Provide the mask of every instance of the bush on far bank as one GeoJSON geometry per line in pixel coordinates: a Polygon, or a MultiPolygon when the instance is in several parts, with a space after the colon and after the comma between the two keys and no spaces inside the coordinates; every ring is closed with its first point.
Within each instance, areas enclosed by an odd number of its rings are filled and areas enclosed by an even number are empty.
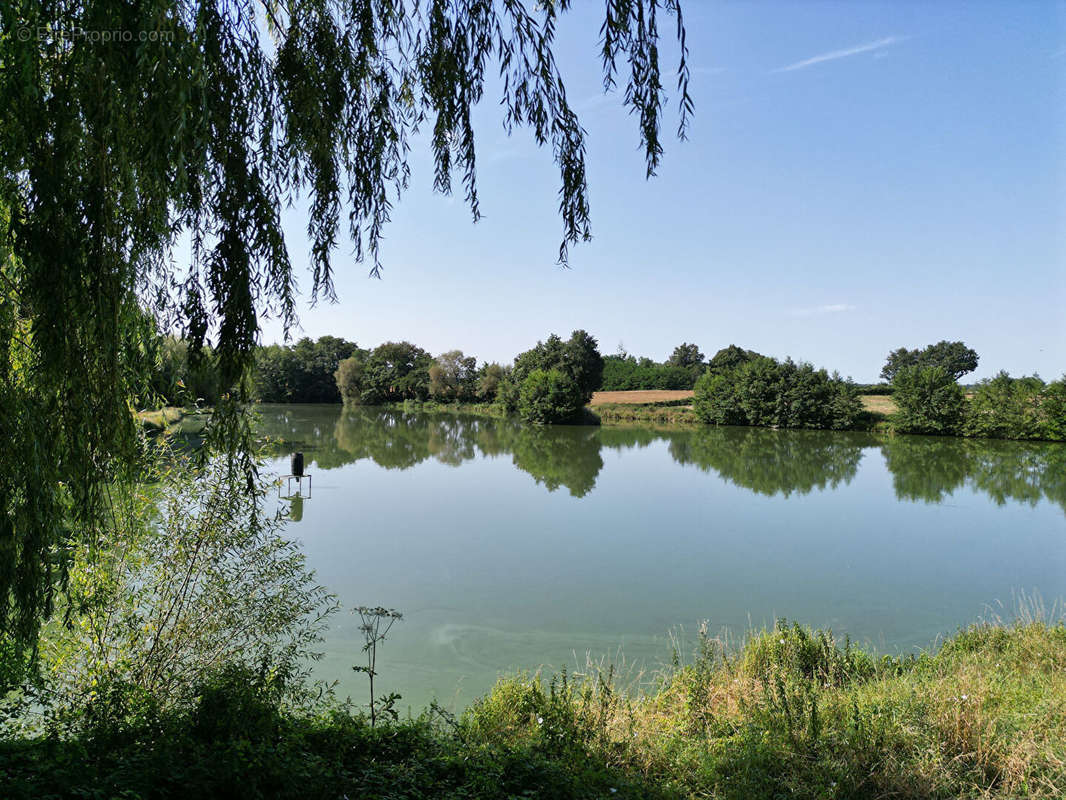
{"type": "Polygon", "coordinates": [[[1066,381],[1061,380],[1047,385],[1037,376],[1013,378],[1001,370],[995,377],[979,382],[968,404],[963,430],[966,435],[989,438],[1026,439],[1066,439],[1066,410],[1062,401],[1066,396],[1066,381]]]}
{"type": "Polygon", "coordinates": [[[575,420],[585,405],[584,396],[580,388],[572,378],[556,367],[549,370],[536,369],[529,373],[520,385],[518,407],[523,420],[536,424],[547,424],[575,420]]]}
{"type": "Polygon", "coordinates": [[[721,372],[708,371],[696,383],[693,405],[697,418],[710,424],[843,430],[854,428],[863,412],[857,389],[853,383],[823,369],[816,369],[809,363],[796,363],[789,359],[783,362],[767,357],[758,357],[721,372]]]}
{"type": "Polygon", "coordinates": [[[972,396],[968,397],[953,375],[941,367],[909,366],[898,371],[893,382],[893,398],[898,410],[892,417],[893,428],[900,433],[934,434],[1021,440],[1066,441],[1066,378],[1048,384],[1036,376],[1013,378],[1004,371],[975,385],[972,396]]]}
{"type": "Polygon", "coordinates": [[[893,381],[894,391],[892,396],[897,408],[893,421],[896,431],[906,433],[950,435],[959,431],[964,417],[965,405],[965,396],[955,377],[939,366],[907,366],[897,371],[893,381]]]}

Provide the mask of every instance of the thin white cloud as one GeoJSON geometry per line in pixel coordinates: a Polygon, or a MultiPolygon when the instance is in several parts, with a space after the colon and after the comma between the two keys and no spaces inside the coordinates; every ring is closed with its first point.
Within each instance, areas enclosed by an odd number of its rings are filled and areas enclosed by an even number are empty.
{"type": "Polygon", "coordinates": [[[848,48],[823,53],[801,61],[773,70],[772,72],[785,72],[799,70],[822,63],[865,53],[879,51],[903,41],[907,37],[889,36],[878,40],[848,48]]]}
{"type": "Polygon", "coordinates": [[[855,310],[855,306],[850,304],[842,303],[837,303],[833,304],[827,304],[814,307],[796,309],[792,312],[797,316],[808,316],[840,313],[855,310]]]}

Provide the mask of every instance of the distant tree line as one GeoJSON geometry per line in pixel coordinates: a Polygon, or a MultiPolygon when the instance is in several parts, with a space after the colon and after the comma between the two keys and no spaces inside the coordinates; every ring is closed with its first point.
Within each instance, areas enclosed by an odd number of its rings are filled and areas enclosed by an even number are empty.
{"type": "Polygon", "coordinates": [[[518,355],[510,366],[484,362],[479,368],[475,359],[455,349],[436,357],[408,342],[387,342],[368,352],[355,353],[338,364],[335,376],[341,399],[347,405],[377,405],[408,400],[450,402],[476,402],[497,404],[503,412],[520,414],[527,421],[537,423],[569,422],[577,420],[602,380],[603,361],[593,337],[579,329],[566,341],[553,334],[530,350],[518,355]]]}
{"type": "Polygon", "coordinates": [[[253,396],[262,402],[279,403],[340,403],[342,398],[334,375],[342,360],[367,352],[351,341],[331,336],[323,336],[316,340],[304,337],[291,346],[275,345],[264,346],[256,348],[253,378],[253,396]]]}
{"type": "Polygon", "coordinates": [[[790,428],[819,428],[841,430],[861,427],[865,413],[858,395],[891,393],[897,409],[889,421],[894,432],[996,438],[1066,441],[1066,378],[1047,383],[1037,376],[1015,378],[1003,372],[975,384],[968,393],[957,381],[977,368],[979,355],[960,341],[941,341],[919,349],[900,348],[889,353],[880,375],[886,384],[863,387],[805,363],[783,362],[732,346],[717,353],[695,384],[693,408],[701,422],[723,425],[745,425],[790,428]]]}
{"type": "Polygon", "coordinates": [[[724,370],[758,354],[732,344],[720,350],[708,361],[697,344],[683,343],[675,348],[669,358],[660,363],[646,357],[639,358],[627,353],[621,344],[617,353],[604,358],[603,382],[599,389],[605,391],[661,390],[689,390],[694,388],[697,381],[707,370],[716,371],[724,370]]]}
{"type": "MultiPolygon", "coordinates": [[[[256,347],[254,367],[249,378],[252,397],[262,402],[277,403],[340,403],[341,397],[334,375],[341,361],[365,351],[352,342],[334,336],[323,336],[316,340],[305,337],[290,345],[273,345],[256,347]]],[[[184,339],[169,335],[158,337],[154,345],[155,351],[148,355],[155,360],[152,382],[137,400],[144,407],[163,405],[214,405],[228,388],[222,385],[215,352],[209,346],[195,352],[184,339]]]]}
{"type": "MultiPolygon", "coordinates": [[[[863,386],[805,362],[781,361],[732,344],[707,359],[696,344],[681,343],[663,363],[630,355],[620,346],[617,354],[601,357],[596,339],[580,329],[565,340],[554,334],[516,357],[511,365],[483,362],[456,349],[435,356],[410,342],[387,342],[368,350],[339,337],[303,338],[292,344],[257,347],[254,370],[249,378],[253,397],[266,403],[340,403],[369,406],[407,401],[492,404],[499,410],[537,424],[580,421],[595,390],[694,389],[693,410],[707,424],[843,430],[872,424],[860,401],[860,394],[891,393],[897,409],[889,422],[893,431],[908,433],[1017,439],[1066,440],[1066,378],[1047,383],[1037,376],[1011,377],[1005,371],[965,389],[958,380],[978,367],[979,355],[960,341],[943,341],[916,349],[900,348],[889,353],[880,374],[885,383],[863,386]]],[[[158,336],[149,355],[158,366],[138,399],[144,405],[213,405],[223,391],[212,349],[192,350],[184,340],[171,336],[158,336]]]]}
{"type": "Polygon", "coordinates": [[[893,397],[898,409],[892,421],[896,431],[906,433],[965,436],[992,438],[1066,441],[1066,378],[1046,383],[1039,376],[1013,377],[1003,371],[976,384],[972,393],[968,395],[947,370],[939,366],[910,366],[902,369],[895,375],[893,397]]]}
{"type": "Polygon", "coordinates": [[[620,344],[618,353],[604,358],[603,384],[599,388],[605,391],[646,390],[674,390],[691,389],[705,367],[704,356],[696,344],[683,343],[677,347],[665,362],[659,363],[647,357],[638,358],[625,352],[620,344]]]}
{"type": "Polygon", "coordinates": [[[968,393],[958,382],[959,378],[975,370],[979,361],[978,353],[960,341],[942,341],[919,349],[900,348],[888,354],[880,377],[891,382],[892,394],[897,410],[892,419],[893,428],[898,432],[907,433],[1014,439],[1066,440],[1066,378],[1047,383],[1038,376],[1013,377],[1001,370],[995,377],[979,381],[968,393]]]}

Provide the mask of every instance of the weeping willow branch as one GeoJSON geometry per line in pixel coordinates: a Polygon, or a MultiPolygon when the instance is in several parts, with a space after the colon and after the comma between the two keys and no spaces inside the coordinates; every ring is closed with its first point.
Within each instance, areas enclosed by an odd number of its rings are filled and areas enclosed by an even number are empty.
{"type": "MultiPolygon", "coordinates": [[[[296,284],[280,211],[299,198],[309,200],[310,299],[334,299],[334,254],[347,238],[356,262],[381,275],[380,240],[393,208],[408,186],[411,141],[424,128],[434,160],[434,185],[448,194],[457,175],[473,219],[480,217],[472,109],[483,99],[489,78],[502,84],[499,99],[505,129],[527,128],[552,154],[559,171],[560,261],[566,263],[571,246],[590,237],[584,130],[567,97],[564,78],[554,56],[557,27],[571,0],[355,0],[145,0],[133,4],[116,0],[13,0],[0,7],[0,252],[10,261],[0,324],[0,629],[30,642],[69,568],[71,547],[83,531],[100,528],[102,484],[136,479],[137,432],[129,407],[151,365],[151,316],[165,320],[189,341],[193,364],[209,345],[230,398],[218,406],[205,439],[232,455],[229,465],[253,484],[248,427],[238,414],[261,316],[277,316],[288,331],[295,321],[296,284]],[[29,336],[15,330],[13,306],[29,324],[29,336]],[[189,242],[188,258],[176,265],[177,241],[189,242]]],[[[608,0],[598,40],[606,89],[619,85],[622,104],[632,110],[649,177],[663,156],[660,132],[666,93],[660,60],[660,21],[663,14],[676,20],[678,135],[684,137],[692,111],[684,27],[678,0],[608,0]]]]}

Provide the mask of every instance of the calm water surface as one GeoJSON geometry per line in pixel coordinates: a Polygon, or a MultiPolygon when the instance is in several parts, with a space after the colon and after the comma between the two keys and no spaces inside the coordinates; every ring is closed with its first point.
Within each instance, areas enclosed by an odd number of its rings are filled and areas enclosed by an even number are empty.
{"type": "MultiPolygon", "coordinates": [[[[382,691],[397,690],[416,711],[434,698],[459,709],[487,691],[500,673],[578,665],[601,657],[651,670],[670,658],[670,630],[693,632],[701,620],[737,635],[782,616],[834,630],[886,652],[931,647],[938,637],[983,616],[1011,611],[1020,593],[1041,595],[1048,604],[1066,595],[1066,445],[724,428],[671,431],[626,427],[527,427],[507,421],[442,414],[411,414],[321,406],[262,406],[262,431],[283,441],[281,451],[303,450],[314,482],[310,499],[281,500],[293,516],[288,531],[303,542],[310,563],[346,609],[334,618],[317,673],[363,702],[366,680],[349,669],[362,658],[355,605],[385,605],[405,612],[379,656],[382,691]]],[[[277,473],[288,473],[287,454],[272,464],[277,473]]]]}

